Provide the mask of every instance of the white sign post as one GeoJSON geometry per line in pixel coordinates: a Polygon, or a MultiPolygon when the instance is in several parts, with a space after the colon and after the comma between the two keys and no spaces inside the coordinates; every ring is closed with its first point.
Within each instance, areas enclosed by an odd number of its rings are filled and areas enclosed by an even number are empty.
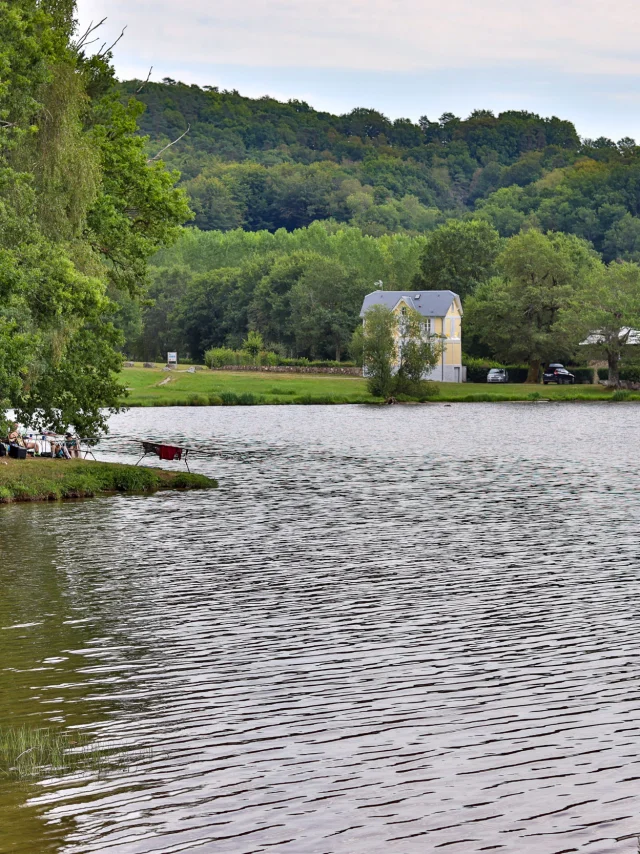
{"type": "Polygon", "coordinates": [[[177,356],[177,352],[168,352],[167,355],[167,364],[170,366],[177,366],[178,362],[177,356]]]}

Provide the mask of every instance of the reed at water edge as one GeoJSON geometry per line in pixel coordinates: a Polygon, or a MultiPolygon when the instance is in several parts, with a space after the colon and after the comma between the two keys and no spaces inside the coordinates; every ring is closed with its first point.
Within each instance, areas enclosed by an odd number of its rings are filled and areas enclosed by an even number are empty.
{"type": "Polygon", "coordinates": [[[20,727],[0,726],[0,780],[15,780],[32,781],[51,776],[60,776],[82,772],[101,776],[110,772],[128,770],[132,764],[151,758],[151,751],[110,746],[106,743],[94,741],[88,733],[50,728],[33,729],[25,726],[20,727]]]}

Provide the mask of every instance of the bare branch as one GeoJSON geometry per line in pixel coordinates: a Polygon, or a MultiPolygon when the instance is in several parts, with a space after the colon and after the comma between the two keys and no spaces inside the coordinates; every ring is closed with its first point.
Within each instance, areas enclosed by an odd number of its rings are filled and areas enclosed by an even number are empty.
{"type": "Polygon", "coordinates": [[[74,44],[74,49],[79,50],[86,45],[89,36],[103,25],[107,19],[106,17],[94,25],[92,21],[89,26],[85,32],[74,44]]]}
{"type": "Polygon", "coordinates": [[[104,58],[118,43],[123,37],[126,30],[128,26],[125,26],[116,40],[104,51],[104,44],[96,55],[99,58],[104,58]]]}
{"type": "Polygon", "coordinates": [[[0,127],[5,128],[10,128],[18,126],[18,122],[9,122],[4,120],[0,120],[0,127]]]}
{"type": "Polygon", "coordinates": [[[135,92],[135,94],[139,94],[143,89],[149,81],[153,68],[153,66],[151,66],[148,73],[147,77],[144,82],[142,82],[138,89],[135,92]]]}
{"type": "Polygon", "coordinates": [[[147,160],[147,164],[149,164],[158,158],[165,151],[172,146],[179,142],[190,130],[190,124],[189,124],[186,131],[182,134],[176,139],[165,146],[155,155],[147,160]]]}

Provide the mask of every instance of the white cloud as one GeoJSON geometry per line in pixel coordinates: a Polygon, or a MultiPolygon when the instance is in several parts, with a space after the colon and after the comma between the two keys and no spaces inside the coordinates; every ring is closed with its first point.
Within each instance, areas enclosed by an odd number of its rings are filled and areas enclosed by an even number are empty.
{"type": "Polygon", "coordinates": [[[470,68],[533,62],[547,69],[576,73],[634,74],[640,72],[640,17],[632,0],[609,4],[599,0],[510,0],[449,0],[323,0],[152,0],[79,0],[81,22],[109,15],[109,33],[127,24],[126,50],[127,64],[169,66],[184,63],[238,64],[247,67],[284,67],[413,72],[443,68],[470,68]]]}

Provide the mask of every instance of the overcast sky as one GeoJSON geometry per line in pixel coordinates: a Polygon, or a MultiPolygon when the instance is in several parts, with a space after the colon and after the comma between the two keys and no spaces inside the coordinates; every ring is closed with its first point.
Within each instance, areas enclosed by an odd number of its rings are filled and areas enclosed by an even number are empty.
{"type": "Polygon", "coordinates": [[[581,136],[640,137],[640,6],[628,0],[606,3],[600,0],[422,0],[184,0],[79,0],[80,25],[106,17],[102,38],[116,37],[125,24],[128,30],[113,52],[119,78],[144,78],[152,64],[154,81],[168,76],[186,82],[235,89],[248,96],[272,95],[280,99],[301,98],[318,108],[343,113],[357,106],[374,107],[392,118],[428,116],[433,119],[446,110],[465,117],[473,109],[522,109],[573,120],[581,136]]]}

